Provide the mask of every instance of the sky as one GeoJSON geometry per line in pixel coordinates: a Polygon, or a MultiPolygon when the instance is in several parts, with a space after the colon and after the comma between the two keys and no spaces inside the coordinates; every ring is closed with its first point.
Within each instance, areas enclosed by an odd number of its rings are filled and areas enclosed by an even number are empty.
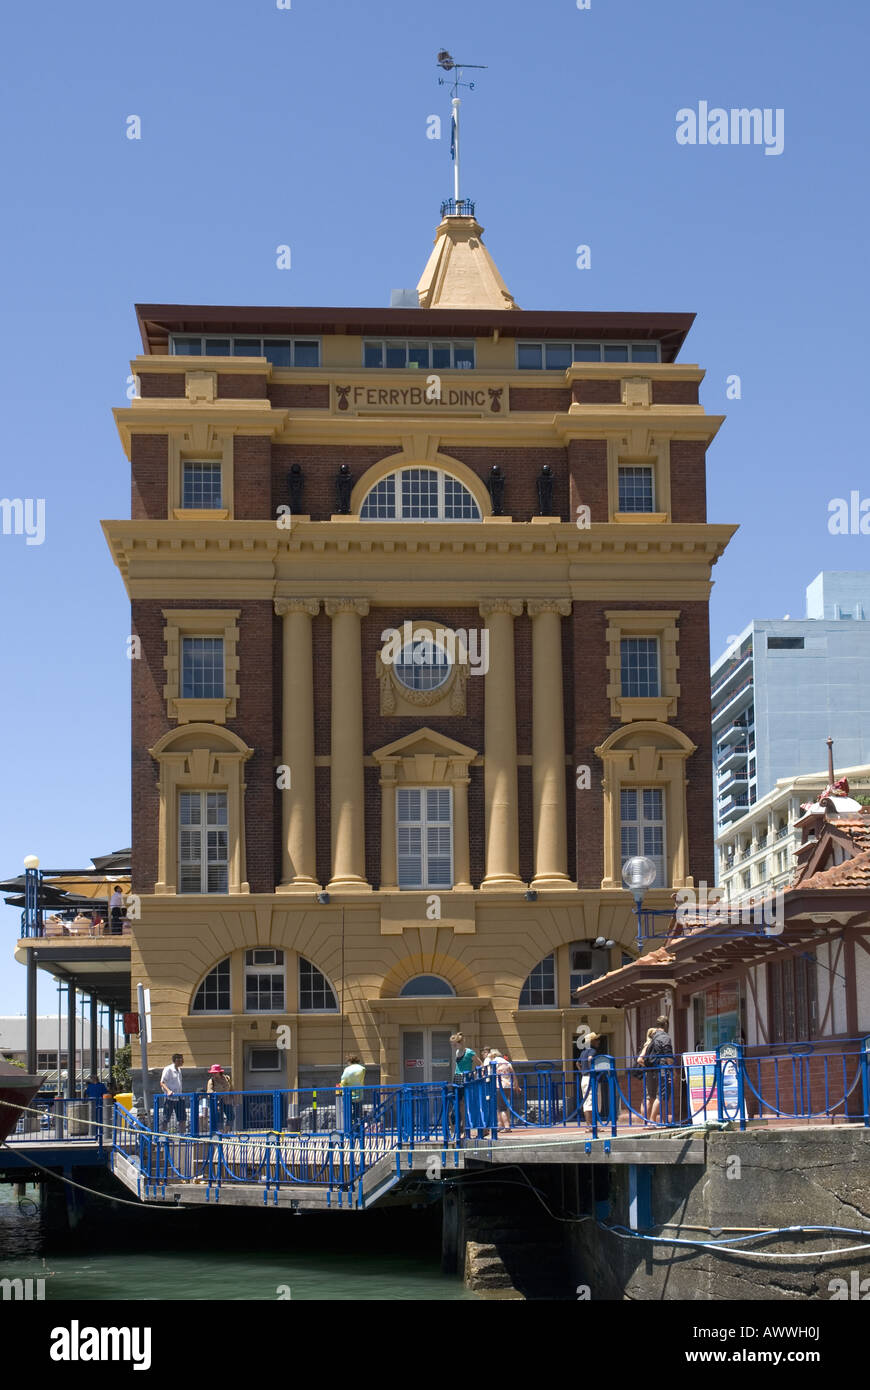
{"type": "MultiPolygon", "coordinates": [[[[754,617],[802,616],[805,587],[821,569],[869,569],[870,538],[829,532],[832,499],[870,496],[864,434],[868,111],[865,64],[870,17],[854,0],[588,0],[472,0],[426,5],[400,0],[159,0],[135,7],[103,0],[75,6],[50,0],[7,10],[0,122],[5,213],[0,224],[0,497],[45,500],[42,544],[0,533],[0,730],[0,876],[13,876],[31,851],[48,867],[73,867],[129,842],[129,606],[98,522],[129,515],[129,471],[110,411],[125,404],[130,358],[139,351],[134,303],[388,305],[391,288],[415,286],[431,248],[441,200],[452,193],[448,88],[438,86],[437,50],[486,66],[462,98],[463,195],[474,199],[488,246],[518,304],[529,309],[696,312],[681,359],[706,368],[701,399],[708,412],[728,416],[708,455],[709,519],[741,526],[715,571],[711,618],[713,656],[754,617]],[[766,109],[783,145],[677,143],[678,111],[766,109]],[[427,139],[431,115],[442,116],[443,139],[427,139]],[[291,246],[291,269],[278,269],[277,247],[291,246]],[[579,245],[590,247],[589,269],[577,269],[579,245]]],[[[24,972],[10,957],[19,913],[0,907],[0,1014],[23,1010],[24,972]]]]}

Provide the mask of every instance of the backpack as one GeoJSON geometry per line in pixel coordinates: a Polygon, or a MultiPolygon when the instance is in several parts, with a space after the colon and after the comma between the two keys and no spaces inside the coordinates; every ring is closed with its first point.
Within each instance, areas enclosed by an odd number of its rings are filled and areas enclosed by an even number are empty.
{"type": "Polygon", "coordinates": [[[663,1032],[659,1032],[655,1035],[650,1044],[645,1060],[646,1066],[652,1066],[664,1063],[673,1063],[675,1059],[673,1049],[668,1035],[663,1032]]]}

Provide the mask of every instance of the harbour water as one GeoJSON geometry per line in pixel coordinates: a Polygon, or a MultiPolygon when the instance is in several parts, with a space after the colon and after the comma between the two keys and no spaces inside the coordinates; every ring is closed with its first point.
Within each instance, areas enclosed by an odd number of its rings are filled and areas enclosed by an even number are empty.
{"type": "Polygon", "coordinates": [[[201,1213],[154,1214],[155,1227],[144,1240],[141,1224],[126,1234],[121,1222],[108,1238],[104,1230],[91,1239],[81,1227],[73,1240],[47,1228],[38,1210],[38,1192],[30,1187],[21,1203],[11,1185],[0,1186],[0,1279],[44,1279],[44,1301],[164,1300],[301,1301],[478,1301],[456,1278],[442,1275],[434,1213],[404,1210],[383,1215],[401,1218],[369,1222],[367,1214],[337,1213],[295,1218],[286,1213],[250,1212],[244,1222],[233,1219],[238,1213],[210,1212],[204,1223],[201,1213]]]}

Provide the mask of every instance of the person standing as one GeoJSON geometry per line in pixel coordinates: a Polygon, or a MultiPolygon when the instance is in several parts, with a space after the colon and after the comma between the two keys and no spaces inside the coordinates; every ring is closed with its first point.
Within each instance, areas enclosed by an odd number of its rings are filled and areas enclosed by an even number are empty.
{"type": "Polygon", "coordinates": [[[581,1080],[581,1091],[580,1102],[587,1127],[591,1129],[593,1122],[593,1072],[594,1060],[598,1053],[595,1045],[599,1042],[600,1036],[592,1031],[585,1035],[579,1057],[576,1064],[581,1080]]]}
{"type": "Polygon", "coordinates": [[[662,1103],[665,1107],[665,1124],[673,1121],[674,1071],[676,1060],[673,1043],[668,1030],[670,1021],[663,1015],[656,1020],[656,1030],[650,1042],[646,1057],[646,1066],[654,1069],[653,1097],[649,1118],[651,1124],[659,1123],[662,1103]]]}
{"type": "Polygon", "coordinates": [[[113,934],[121,934],[122,928],[124,913],[124,896],[119,886],[116,885],[110,898],[109,903],[111,918],[111,930],[113,934]]]}
{"type": "Polygon", "coordinates": [[[186,1109],[183,1097],[183,1078],[181,1069],[184,1064],[183,1054],[173,1054],[170,1064],[163,1069],[160,1082],[161,1088],[166,1098],[163,1107],[163,1125],[168,1128],[169,1123],[173,1116],[176,1118],[177,1128],[180,1133],[184,1133],[186,1122],[186,1109]]]}
{"type": "Polygon", "coordinates": [[[496,1077],[497,1095],[498,1125],[500,1131],[511,1131],[512,1098],[513,1084],[515,1077],[514,1069],[507,1057],[496,1048],[491,1048],[488,1055],[488,1063],[491,1073],[496,1077]]]}
{"type": "MultiPolygon", "coordinates": [[[[466,1046],[465,1040],[461,1032],[450,1036],[450,1042],[454,1049],[454,1066],[453,1085],[465,1088],[471,1079],[472,1071],[478,1066],[483,1066],[482,1060],[472,1048],[466,1046]]],[[[481,1106],[477,1106],[479,1113],[476,1119],[466,1110],[466,1115],[469,1126],[477,1129],[479,1135],[483,1135],[484,1123],[481,1106]]]]}
{"type": "Polygon", "coordinates": [[[354,1054],[348,1054],[345,1059],[346,1064],[339,1081],[338,1088],[339,1093],[349,1088],[350,1114],[351,1123],[357,1123],[362,1115],[363,1086],[365,1079],[365,1068],[361,1061],[360,1057],[354,1054]]]}
{"type": "Polygon", "coordinates": [[[232,1088],[232,1084],[230,1078],[219,1064],[214,1064],[209,1069],[209,1074],[207,1084],[207,1095],[216,1095],[215,1113],[214,1117],[215,1121],[219,1121],[221,1129],[233,1129],[235,1110],[233,1104],[225,1098],[232,1088]]]}

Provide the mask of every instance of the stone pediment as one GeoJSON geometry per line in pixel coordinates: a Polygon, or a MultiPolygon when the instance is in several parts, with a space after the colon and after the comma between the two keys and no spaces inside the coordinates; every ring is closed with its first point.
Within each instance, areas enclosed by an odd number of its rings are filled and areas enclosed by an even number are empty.
{"type": "Polygon", "coordinates": [[[477,756],[477,750],[437,732],[425,726],[372,752],[375,761],[443,759],[467,763],[477,756]]]}

